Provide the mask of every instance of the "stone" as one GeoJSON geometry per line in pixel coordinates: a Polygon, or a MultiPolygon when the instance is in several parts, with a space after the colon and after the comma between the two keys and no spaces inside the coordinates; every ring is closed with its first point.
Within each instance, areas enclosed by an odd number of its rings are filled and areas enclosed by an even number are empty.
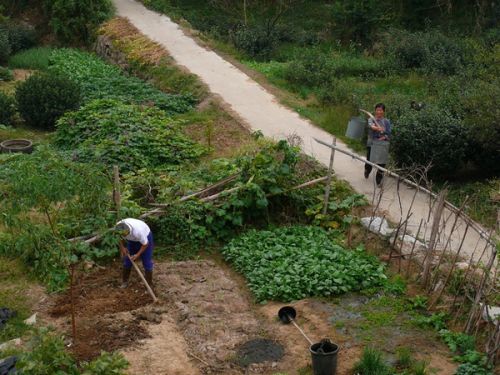
{"type": "Polygon", "coordinates": [[[390,236],[394,231],[394,229],[390,228],[387,220],[379,217],[365,217],[361,219],[361,224],[370,231],[383,236],[386,237],[390,236]]]}
{"type": "Polygon", "coordinates": [[[19,338],[15,338],[4,343],[0,344],[0,352],[5,350],[10,347],[20,347],[22,344],[22,340],[19,338]]]}
{"type": "MultiPolygon", "coordinates": [[[[422,242],[418,240],[414,237],[410,235],[406,234],[403,236],[399,236],[395,243],[395,248],[400,250],[401,254],[409,256],[412,252],[413,247],[413,254],[424,252],[427,250],[427,246],[422,242]]],[[[392,243],[394,239],[394,235],[391,239],[392,243]]]]}
{"type": "Polygon", "coordinates": [[[30,317],[25,320],[24,321],[25,324],[31,326],[36,324],[37,318],[37,312],[30,316],[30,317]]]}

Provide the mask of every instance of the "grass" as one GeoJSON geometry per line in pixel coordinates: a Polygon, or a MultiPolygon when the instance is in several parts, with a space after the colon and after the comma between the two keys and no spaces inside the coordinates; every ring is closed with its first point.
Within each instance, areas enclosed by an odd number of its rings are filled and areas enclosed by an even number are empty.
{"type": "Polygon", "coordinates": [[[367,346],[364,350],[360,359],[354,366],[354,373],[358,373],[362,375],[389,375],[391,372],[389,366],[384,362],[383,356],[381,352],[375,349],[367,346]]]}
{"type": "Polygon", "coordinates": [[[21,138],[24,139],[28,139],[34,142],[35,144],[40,143],[44,143],[48,142],[50,137],[50,133],[46,132],[25,127],[7,127],[0,124],[0,142],[9,139],[17,139],[21,138]]]}
{"type": "Polygon", "coordinates": [[[29,328],[23,322],[31,313],[31,302],[26,292],[30,289],[32,282],[27,276],[28,272],[24,269],[19,260],[15,259],[10,259],[0,256],[0,295],[1,307],[7,307],[17,312],[17,316],[9,320],[3,329],[0,329],[0,343],[23,335],[29,328]]]}
{"type": "Polygon", "coordinates": [[[53,49],[49,47],[38,47],[22,51],[10,57],[8,62],[8,66],[12,69],[21,69],[42,70],[46,70],[49,65],[49,59],[53,49]]]}

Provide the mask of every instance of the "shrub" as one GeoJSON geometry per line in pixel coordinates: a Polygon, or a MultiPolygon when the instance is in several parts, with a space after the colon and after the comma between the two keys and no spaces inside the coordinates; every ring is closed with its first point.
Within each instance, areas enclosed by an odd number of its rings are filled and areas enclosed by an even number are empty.
{"type": "Polygon", "coordinates": [[[33,47],[37,44],[37,35],[33,27],[24,24],[14,23],[9,23],[7,26],[9,38],[9,42],[11,49],[11,53],[13,54],[19,51],[33,47]]]}
{"type": "Polygon", "coordinates": [[[227,244],[222,251],[225,258],[233,263],[236,269],[244,274],[251,289],[259,302],[267,299],[289,301],[304,298],[308,296],[329,296],[376,286],[381,284],[386,277],[383,272],[383,266],[373,257],[365,253],[361,248],[354,250],[346,250],[331,240],[326,231],[318,227],[292,226],[266,231],[251,230],[227,244]]]}
{"type": "Polygon", "coordinates": [[[353,104],[355,100],[354,97],[354,85],[352,81],[340,80],[332,80],[334,81],[325,84],[321,86],[317,93],[318,100],[324,105],[337,104],[353,104]]]}
{"type": "Polygon", "coordinates": [[[414,33],[402,30],[393,30],[389,33],[383,35],[383,43],[386,47],[387,55],[391,57],[401,69],[421,69],[429,73],[433,73],[454,74],[464,67],[471,57],[465,44],[457,40],[448,37],[438,31],[420,32],[414,33]]]}
{"type": "Polygon", "coordinates": [[[57,119],[69,110],[78,109],[80,102],[80,90],[77,84],[62,76],[53,74],[34,74],[16,88],[16,98],[18,105],[18,109],[26,124],[35,127],[45,129],[52,129],[57,119]]]}
{"type": "Polygon", "coordinates": [[[0,81],[12,81],[14,78],[12,71],[7,68],[3,67],[0,67],[0,81]]]}
{"type": "Polygon", "coordinates": [[[232,42],[237,48],[243,51],[251,57],[265,59],[269,59],[276,48],[278,44],[278,36],[276,32],[267,30],[263,27],[257,26],[249,26],[247,27],[241,27],[236,29],[231,35],[232,42]]]}
{"type": "Polygon", "coordinates": [[[0,63],[6,62],[8,59],[11,53],[11,49],[9,41],[9,36],[8,31],[5,26],[0,24],[0,63]]]}
{"type": "Polygon", "coordinates": [[[89,44],[94,38],[94,34],[98,26],[112,16],[113,10],[113,6],[111,0],[80,0],[76,1],[58,0],[45,0],[44,4],[47,12],[50,18],[50,25],[57,36],[61,41],[69,43],[80,43],[89,44]]]}
{"type": "Polygon", "coordinates": [[[12,116],[14,115],[15,111],[15,103],[13,98],[4,94],[0,91],[0,124],[6,125],[10,125],[11,123],[12,116]]]}
{"type": "Polygon", "coordinates": [[[428,106],[424,109],[419,111],[407,110],[395,123],[394,133],[391,144],[391,151],[397,164],[404,167],[408,167],[416,165],[423,166],[432,164],[430,173],[434,176],[445,176],[453,175],[464,160],[467,149],[467,131],[459,119],[453,116],[445,110],[432,106],[428,106]]]}
{"type": "Polygon", "coordinates": [[[83,107],[78,111],[68,113],[57,122],[56,144],[63,149],[72,150],[75,160],[100,162],[109,165],[118,164],[122,171],[137,170],[142,168],[176,164],[195,159],[202,154],[203,149],[191,141],[182,133],[180,125],[166,116],[165,112],[153,107],[144,107],[126,104],[113,100],[96,100],[83,107]]]}

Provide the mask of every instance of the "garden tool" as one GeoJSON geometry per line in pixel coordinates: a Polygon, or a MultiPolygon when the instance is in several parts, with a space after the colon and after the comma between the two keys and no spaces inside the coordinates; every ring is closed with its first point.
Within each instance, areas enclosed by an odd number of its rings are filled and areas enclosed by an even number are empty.
{"type": "MultiPolygon", "coordinates": [[[[148,292],[151,296],[152,297],[154,302],[157,302],[158,300],[148,282],[142,273],[139,268],[132,259],[131,260],[130,254],[127,253],[127,256],[131,262],[134,268],[139,275],[144,284],[145,285],[148,292]]],[[[152,281],[152,272],[147,276],[150,276],[152,281]]]]}

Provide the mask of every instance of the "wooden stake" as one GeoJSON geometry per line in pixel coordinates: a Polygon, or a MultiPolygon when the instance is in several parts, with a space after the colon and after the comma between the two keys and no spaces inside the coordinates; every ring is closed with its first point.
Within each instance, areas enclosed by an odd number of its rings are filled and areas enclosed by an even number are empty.
{"type": "Polygon", "coordinates": [[[116,221],[120,220],[121,199],[120,184],[119,172],[119,168],[116,164],[113,167],[113,200],[116,210],[116,221]]]}
{"type": "MultiPolygon", "coordinates": [[[[335,148],[332,148],[330,158],[328,171],[326,184],[325,191],[324,202],[323,211],[323,215],[326,215],[328,207],[328,204],[331,187],[331,180],[333,172],[333,165],[335,152],[335,148]]],[[[333,137],[332,145],[335,146],[336,144],[336,137],[333,137]]]]}
{"type": "Polygon", "coordinates": [[[431,233],[427,254],[424,264],[423,281],[423,285],[426,287],[429,281],[430,271],[432,260],[432,254],[435,248],[436,239],[439,227],[439,225],[444,206],[445,199],[447,192],[446,188],[439,193],[438,198],[436,204],[436,209],[434,215],[431,233]]]}

